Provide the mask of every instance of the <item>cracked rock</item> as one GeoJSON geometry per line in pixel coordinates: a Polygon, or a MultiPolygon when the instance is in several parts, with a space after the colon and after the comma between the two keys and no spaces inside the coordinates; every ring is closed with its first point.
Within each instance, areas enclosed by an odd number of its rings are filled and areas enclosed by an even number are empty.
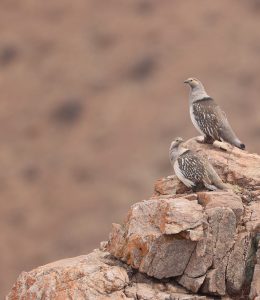
{"type": "Polygon", "coordinates": [[[107,299],[116,300],[165,300],[169,299],[188,300],[204,300],[212,298],[189,294],[186,290],[173,281],[158,282],[159,281],[139,273],[131,276],[131,271],[128,267],[112,257],[106,252],[98,250],[94,250],[91,254],[63,260],[43,266],[29,272],[23,272],[17,280],[11,291],[6,298],[6,300],[24,299],[33,300],[37,300],[44,299],[49,300],[53,299],[58,300],[109,300],[107,299]]]}
{"type": "Polygon", "coordinates": [[[244,212],[244,208],[243,206],[241,197],[231,192],[228,192],[218,191],[216,192],[199,192],[198,195],[198,201],[201,205],[207,209],[217,207],[228,207],[232,209],[236,217],[237,221],[237,223],[239,222],[244,212]]]}
{"type": "Polygon", "coordinates": [[[122,260],[134,268],[149,275],[160,279],[169,277],[182,275],[193,251],[196,245],[194,241],[203,238],[203,232],[200,228],[205,220],[202,208],[196,201],[191,201],[181,198],[175,199],[147,200],[133,205],[128,215],[128,218],[124,226],[115,225],[110,236],[107,248],[111,254],[122,260]]]}
{"type": "MultiPolygon", "coordinates": [[[[260,242],[259,240],[256,255],[255,260],[256,258],[256,264],[254,270],[253,278],[252,282],[251,287],[249,298],[253,300],[259,300],[260,298],[260,242]]],[[[260,240],[260,235],[259,238],[260,240]]]]}
{"type": "Polygon", "coordinates": [[[246,265],[252,250],[252,242],[251,233],[244,232],[239,234],[237,238],[234,246],[230,254],[226,272],[226,279],[227,289],[230,294],[238,294],[241,290],[246,279],[246,265]]]}
{"type": "Polygon", "coordinates": [[[235,148],[230,151],[224,152],[209,145],[198,144],[193,139],[187,142],[188,146],[203,155],[207,155],[221,177],[230,186],[230,191],[218,191],[212,192],[204,190],[195,193],[183,185],[174,175],[156,181],[154,195],[148,200],[135,203],[130,209],[126,219],[122,225],[114,224],[108,242],[102,242],[100,250],[94,250],[91,254],[63,260],[43,266],[29,272],[22,272],[5,300],[71,299],[103,300],[107,299],[150,300],[174,300],[241,299],[260,300],[260,173],[260,157],[235,148]]]}

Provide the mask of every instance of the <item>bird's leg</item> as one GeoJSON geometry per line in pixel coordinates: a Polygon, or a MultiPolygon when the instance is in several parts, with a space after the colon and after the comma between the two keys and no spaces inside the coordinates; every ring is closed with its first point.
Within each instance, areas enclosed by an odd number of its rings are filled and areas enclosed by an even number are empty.
{"type": "Polygon", "coordinates": [[[191,191],[195,193],[201,190],[203,190],[204,185],[202,184],[204,183],[196,183],[198,184],[194,185],[190,188],[193,190],[191,191]]]}
{"type": "Polygon", "coordinates": [[[204,137],[204,143],[209,144],[213,144],[214,143],[214,139],[207,135],[204,137]]]}
{"type": "Polygon", "coordinates": [[[192,186],[191,189],[192,189],[192,193],[196,193],[197,191],[197,187],[196,186],[192,186]]]}
{"type": "Polygon", "coordinates": [[[218,188],[211,184],[204,183],[205,186],[208,190],[212,191],[216,191],[217,189],[218,188]]]}
{"type": "Polygon", "coordinates": [[[199,143],[209,144],[213,144],[214,140],[215,139],[213,139],[209,136],[198,136],[200,137],[196,137],[196,141],[199,143]]]}

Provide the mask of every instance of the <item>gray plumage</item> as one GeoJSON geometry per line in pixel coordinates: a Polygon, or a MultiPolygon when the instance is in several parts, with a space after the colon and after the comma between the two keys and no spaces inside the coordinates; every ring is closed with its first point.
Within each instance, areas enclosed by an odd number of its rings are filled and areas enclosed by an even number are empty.
{"type": "Polygon", "coordinates": [[[200,185],[204,185],[207,189],[212,190],[220,189],[226,191],[227,187],[223,182],[207,159],[202,158],[196,153],[182,146],[183,140],[182,138],[176,138],[171,144],[169,152],[170,161],[174,169],[176,176],[188,187],[193,189],[200,185]]]}
{"type": "Polygon", "coordinates": [[[189,99],[190,109],[190,114],[192,122],[197,130],[204,136],[204,141],[212,144],[215,140],[227,142],[241,149],[245,149],[245,145],[240,141],[234,132],[229,123],[224,112],[220,108],[217,104],[206,92],[201,82],[194,78],[189,78],[184,82],[189,84],[191,88],[189,99]]]}

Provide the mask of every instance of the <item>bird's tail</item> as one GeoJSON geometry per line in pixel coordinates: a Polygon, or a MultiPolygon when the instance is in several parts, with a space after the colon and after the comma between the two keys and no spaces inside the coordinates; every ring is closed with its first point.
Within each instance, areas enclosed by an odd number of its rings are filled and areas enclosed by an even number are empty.
{"type": "Polygon", "coordinates": [[[227,132],[224,132],[222,139],[227,142],[236,147],[242,150],[245,150],[245,144],[242,143],[235,134],[231,128],[228,128],[230,129],[225,131],[227,132]]]}
{"type": "Polygon", "coordinates": [[[221,190],[225,190],[225,191],[229,190],[229,187],[224,183],[223,182],[213,167],[214,166],[208,165],[209,178],[212,183],[212,185],[213,185],[219,189],[221,190]]]}
{"type": "Polygon", "coordinates": [[[238,138],[231,127],[226,118],[224,121],[223,119],[224,125],[224,127],[222,131],[222,136],[223,141],[227,142],[236,147],[242,150],[246,149],[245,148],[245,144],[242,143],[238,138]]]}
{"type": "Polygon", "coordinates": [[[232,143],[233,145],[242,150],[245,150],[245,144],[243,144],[237,137],[232,143]]]}
{"type": "Polygon", "coordinates": [[[229,188],[226,184],[225,185],[219,177],[220,180],[214,180],[214,184],[218,189],[228,191],[229,189],[229,188]]]}

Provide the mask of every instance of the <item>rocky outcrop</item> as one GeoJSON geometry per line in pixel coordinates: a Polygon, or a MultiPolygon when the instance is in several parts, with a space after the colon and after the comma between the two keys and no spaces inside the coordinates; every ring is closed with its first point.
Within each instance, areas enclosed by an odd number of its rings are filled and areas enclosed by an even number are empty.
{"type": "MultiPolygon", "coordinates": [[[[216,207],[205,209],[199,204],[198,200],[188,200],[184,198],[148,200],[133,205],[124,226],[114,225],[107,248],[112,255],[120,259],[141,272],[158,279],[175,277],[179,283],[192,292],[197,292],[201,288],[205,294],[226,295],[226,279],[230,278],[230,289],[236,293],[240,292],[244,282],[246,259],[250,250],[250,245],[246,245],[239,268],[243,268],[242,275],[233,282],[232,269],[232,261],[237,259],[237,249],[248,240],[251,241],[250,234],[243,235],[242,241],[237,240],[241,236],[236,232],[239,221],[232,209],[228,207],[216,207]]],[[[221,197],[222,193],[207,193],[207,198],[221,197]]]]}
{"type": "Polygon", "coordinates": [[[158,299],[217,299],[260,299],[260,247],[258,243],[260,236],[260,157],[234,148],[224,152],[211,146],[199,144],[190,139],[188,146],[203,155],[207,155],[224,181],[228,183],[231,190],[211,192],[203,190],[195,193],[189,190],[173,176],[161,179],[156,182],[154,194],[151,198],[134,204],[131,208],[123,225],[114,224],[108,242],[104,243],[101,250],[96,250],[88,255],[61,261],[44,266],[27,273],[22,273],[6,300],[21,299],[158,299]]]}
{"type": "Polygon", "coordinates": [[[85,299],[92,300],[97,299],[104,300],[111,299],[116,300],[145,299],[149,300],[158,299],[200,300],[213,299],[209,297],[192,295],[186,290],[172,280],[167,280],[163,282],[149,277],[143,274],[134,272],[133,269],[117,260],[108,253],[102,250],[94,250],[91,254],[69,259],[61,260],[38,268],[30,272],[23,272],[19,277],[16,283],[7,297],[7,299],[50,299],[65,300],[70,299],[81,300],[85,299]]]}
{"type": "MultiPolygon", "coordinates": [[[[211,146],[198,144],[195,140],[189,140],[187,146],[198,152],[203,156],[207,155],[225,182],[229,184],[230,192],[218,191],[214,192],[204,191],[193,193],[185,188],[174,176],[162,179],[156,182],[154,196],[150,199],[134,204],[131,208],[127,218],[123,225],[114,224],[107,248],[111,254],[141,272],[158,279],[173,278],[184,287],[194,293],[200,292],[207,295],[241,297],[249,293],[254,266],[255,252],[255,246],[260,223],[259,199],[260,191],[260,157],[234,148],[227,152],[222,151],[211,146]]],[[[260,280],[259,276],[256,281],[260,280]]]]}

